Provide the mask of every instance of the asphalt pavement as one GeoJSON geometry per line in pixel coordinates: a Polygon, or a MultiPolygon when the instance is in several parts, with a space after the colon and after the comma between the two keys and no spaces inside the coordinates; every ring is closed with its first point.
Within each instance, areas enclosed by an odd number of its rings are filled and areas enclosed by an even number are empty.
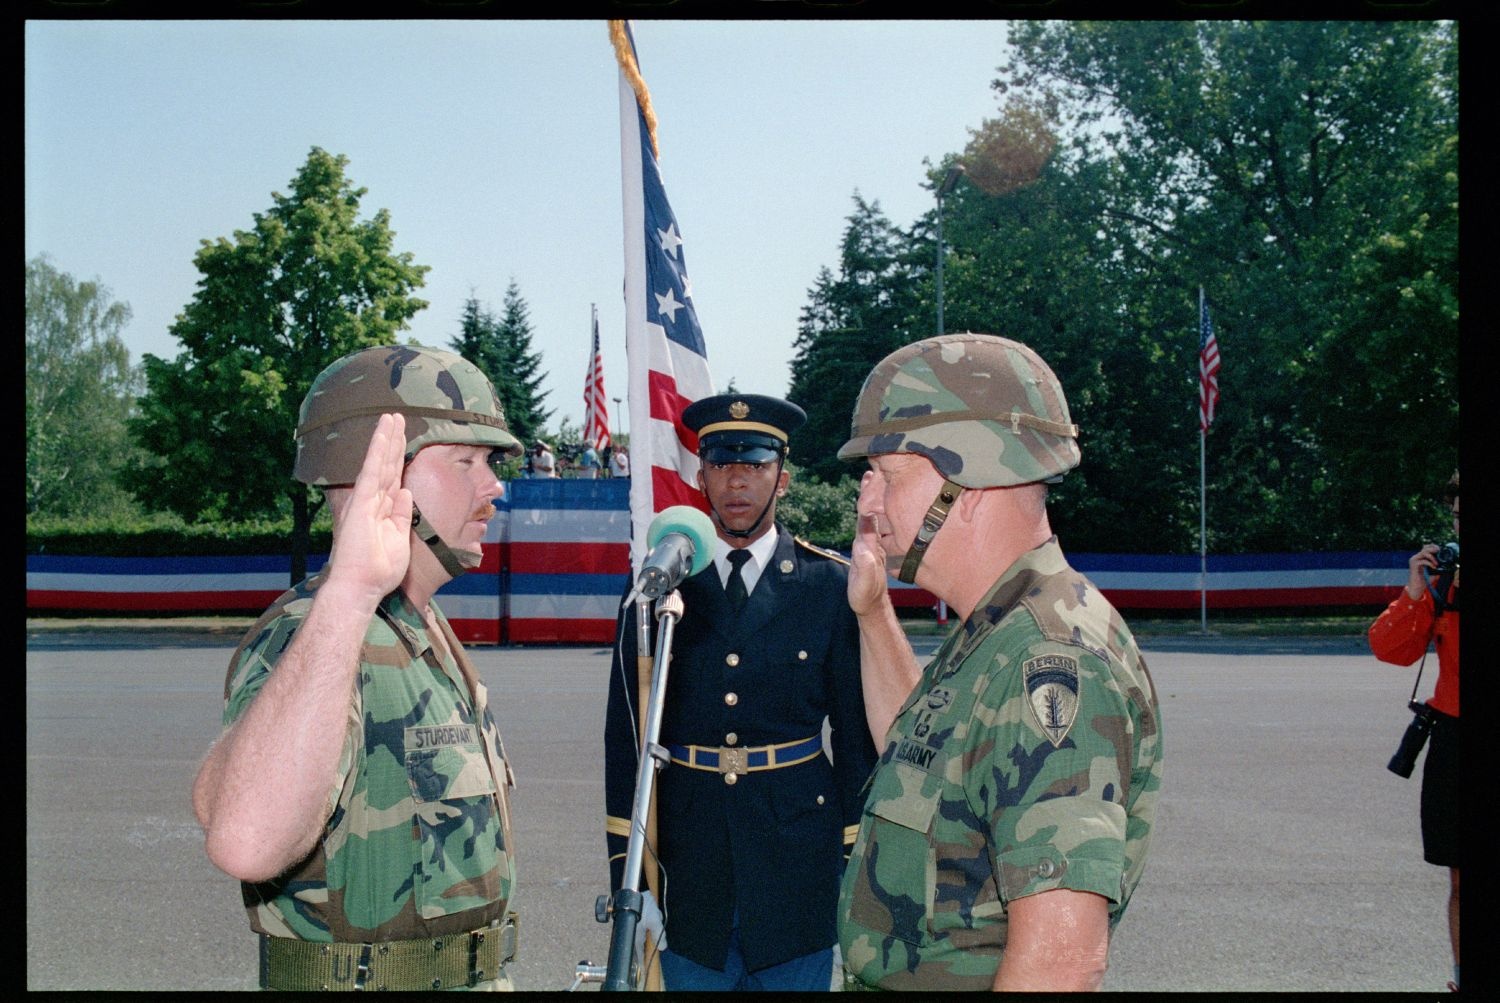
{"type": "MultiPolygon", "coordinates": [[[[1450,974],[1446,926],[1447,872],[1422,862],[1418,818],[1419,774],[1405,781],[1384,768],[1410,718],[1405,706],[1415,672],[1375,662],[1359,637],[1175,637],[1146,638],[1143,647],[1160,695],[1166,770],[1156,832],[1142,884],[1113,939],[1107,991],[1441,991],[1450,974]]],[[[257,956],[236,883],[208,863],[187,797],[199,758],[218,733],[224,668],[238,637],[232,625],[100,629],[67,623],[28,627],[26,663],[26,983],[28,990],[229,990],[254,988],[257,956]]],[[[522,952],[512,971],[522,990],[565,990],[580,960],[605,963],[609,930],[594,920],[594,898],[607,889],[602,810],[602,732],[609,654],[605,647],[478,647],[470,649],[487,686],[520,784],[515,800],[522,952]]],[[[938,639],[922,637],[915,644],[929,654],[938,639]]]]}

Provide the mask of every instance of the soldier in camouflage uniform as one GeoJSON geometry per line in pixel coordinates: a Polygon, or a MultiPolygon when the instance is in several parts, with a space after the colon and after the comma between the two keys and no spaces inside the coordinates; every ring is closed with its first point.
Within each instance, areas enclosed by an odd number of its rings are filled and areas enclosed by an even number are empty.
{"type": "Polygon", "coordinates": [[[1128,627],[1090,581],[1069,567],[1046,518],[1046,486],[1079,462],[1077,435],[1056,377],[1036,354],[1020,343],[988,335],[958,334],[913,343],[881,360],[862,388],[841,458],[866,458],[848,599],[858,618],[867,713],[884,750],[866,791],[865,811],[840,893],[840,939],[848,988],[1065,990],[1099,988],[1107,962],[1109,933],[1124,912],[1144,867],[1160,781],[1160,724],[1153,684],[1128,627]],[[962,619],[924,671],[919,668],[885,591],[887,571],[942,598],[962,619]]]}
{"type": "Polygon", "coordinates": [[[325,488],[334,517],[334,547],[326,568],[282,595],[249,631],[229,662],[223,734],[210,750],[194,783],[193,800],[211,861],[241,882],[251,926],[260,936],[260,985],[271,990],[511,988],[503,965],[515,955],[515,915],[508,912],[515,875],[508,802],[512,779],[483,685],[432,598],[438,587],[479,564],[486,524],[501,488],[490,463],[522,451],[484,374],[455,354],[419,347],[391,346],[358,351],[330,365],[317,377],[299,413],[295,478],[325,488]]]}

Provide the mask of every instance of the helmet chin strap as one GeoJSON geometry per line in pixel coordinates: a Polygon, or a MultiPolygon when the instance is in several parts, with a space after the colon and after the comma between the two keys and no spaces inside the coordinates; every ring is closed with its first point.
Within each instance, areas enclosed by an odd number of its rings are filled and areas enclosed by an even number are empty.
{"type": "Polygon", "coordinates": [[[483,556],[466,551],[455,551],[445,543],[417,507],[413,503],[412,518],[412,527],[419,538],[431,551],[451,577],[458,578],[480,565],[483,556]]]}
{"type": "Polygon", "coordinates": [[[964,489],[953,481],[945,479],[935,499],[925,514],[912,545],[908,550],[897,574],[898,580],[908,584],[914,584],[915,573],[935,535],[947,518],[952,506],[964,489]]]}
{"type": "MultiPolygon", "coordinates": [[[[709,505],[718,524],[719,531],[728,536],[738,539],[748,538],[757,533],[770,508],[777,497],[777,493],[774,489],[767,502],[755,521],[748,529],[738,531],[729,529],[710,498],[709,505]]],[[[777,470],[775,481],[779,484],[779,478],[783,468],[783,458],[778,455],[777,470]]],[[[708,492],[704,492],[706,499],[708,492]]]]}

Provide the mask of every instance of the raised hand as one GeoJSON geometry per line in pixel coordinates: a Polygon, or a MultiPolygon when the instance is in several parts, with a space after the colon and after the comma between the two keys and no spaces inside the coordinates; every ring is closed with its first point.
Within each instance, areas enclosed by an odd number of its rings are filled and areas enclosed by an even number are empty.
{"type": "Polygon", "coordinates": [[[1408,595],[1414,599],[1419,599],[1426,594],[1427,589],[1425,572],[1429,573],[1437,568],[1438,564],[1436,555],[1439,548],[1436,543],[1427,543],[1409,559],[1409,576],[1406,588],[1408,595]]]}
{"type": "Polygon", "coordinates": [[[411,557],[411,526],[413,502],[410,491],[402,486],[405,445],[403,414],[383,414],[378,421],[357,480],[345,499],[335,524],[333,546],[329,564],[328,585],[348,590],[373,606],[402,582],[411,557]]]}
{"type": "Polygon", "coordinates": [[[857,503],[857,521],[847,585],[848,603],[856,615],[866,615],[880,608],[886,599],[887,587],[886,554],[880,542],[874,509],[882,483],[874,471],[866,471],[862,478],[857,503]]]}

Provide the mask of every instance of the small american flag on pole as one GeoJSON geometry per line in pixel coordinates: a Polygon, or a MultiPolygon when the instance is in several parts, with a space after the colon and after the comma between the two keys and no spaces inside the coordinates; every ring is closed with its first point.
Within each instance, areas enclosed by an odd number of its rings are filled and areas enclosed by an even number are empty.
{"type": "Polygon", "coordinates": [[[592,312],[592,353],[584,390],[585,414],[582,437],[584,442],[591,445],[597,450],[602,450],[611,442],[600,342],[597,309],[595,306],[592,312]]]}
{"type": "Polygon", "coordinates": [[[706,501],[696,486],[698,437],[681,423],[681,413],[690,402],[713,394],[703,337],[691,296],[681,232],[666,197],[657,157],[654,112],[638,64],[629,24],[611,19],[610,31],[619,66],[624,233],[626,334],[632,477],[630,491],[633,567],[638,571],[645,557],[647,529],[658,512],[683,503],[706,509],[706,501]]]}
{"type": "Polygon", "coordinates": [[[1206,303],[1200,288],[1200,342],[1199,365],[1200,401],[1200,431],[1206,433],[1213,420],[1217,401],[1219,397],[1218,376],[1220,357],[1216,339],[1206,303]]]}

